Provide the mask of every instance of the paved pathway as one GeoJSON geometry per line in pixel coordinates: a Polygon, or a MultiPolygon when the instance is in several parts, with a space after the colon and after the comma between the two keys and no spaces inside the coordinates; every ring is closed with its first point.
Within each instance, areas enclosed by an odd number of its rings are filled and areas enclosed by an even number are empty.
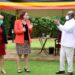
{"type": "MultiPolygon", "coordinates": [[[[39,50],[32,50],[32,52],[29,56],[29,59],[32,60],[59,60],[59,56],[49,55],[50,54],[46,55],[43,51],[41,54],[37,54],[39,53],[39,50]]],[[[7,60],[16,60],[17,54],[16,55],[16,50],[6,50],[7,55],[6,53],[5,58],[7,60]]]]}

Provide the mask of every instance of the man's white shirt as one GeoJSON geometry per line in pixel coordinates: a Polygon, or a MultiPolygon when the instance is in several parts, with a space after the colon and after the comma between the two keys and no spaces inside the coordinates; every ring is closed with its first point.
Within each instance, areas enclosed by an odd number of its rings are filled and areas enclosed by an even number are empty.
{"type": "Polygon", "coordinates": [[[70,47],[75,48],[75,21],[73,17],[71,20],[66,21],[64,25],[59,24],[58,28],[59,28],[60,31],[62,31],[61,41],[61,45],[66,47],[70,47]]]}

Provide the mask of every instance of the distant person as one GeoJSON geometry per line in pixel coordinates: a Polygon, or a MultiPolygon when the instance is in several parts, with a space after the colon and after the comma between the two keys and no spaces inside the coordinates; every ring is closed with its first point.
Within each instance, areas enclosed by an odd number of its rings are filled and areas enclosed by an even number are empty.
{"type": "Polygon", "coordinates": [[[6,54],[5,47],[6,49],[5,44],[7,44],[7,38],[5,33],[6,31],[5,32],[4,20],[3,22],[4,16],[0,15],[0,69],[3,74],[7,74],[6,73],[4,65],[4,55],[6,54]]]}
{"type": "Polygon", "coordinates": [[[18,68],[18,73],[21,73],[22,72],[20,63],[22,55],[24,55],[24,64],[25,64],[24,68],[25,72],[30,72],[28,65],[28,56],[31,52],[31,46],[30,48],[31,38],[30,34],[32,30],[32,25],[29,19],[28,13],[26,12],[22,12],[20,15],[20,19],[15,21],[14,29],[15,35],[15,37],[16,49],[18,56],[17,60],[18,68]]]}
{"type": "Polygon", "coordinates": [[[66,18],[65,16],[66,21],[64,25],[61,25],[59,20],[55,20],[55,23],[60,31],[62,32],[61,40],[61,44],[60,57],[60,68],[58,72],[55,73],[57,74],[65,74],[65,59],[67,59],[68,67],[68,71],[67,69],[68,73],[67,75],[73,75],[73,58],[74,54],[75,42],[75,26],[74,13],[73,11],[69,11],[66,16],[66,18]]]}

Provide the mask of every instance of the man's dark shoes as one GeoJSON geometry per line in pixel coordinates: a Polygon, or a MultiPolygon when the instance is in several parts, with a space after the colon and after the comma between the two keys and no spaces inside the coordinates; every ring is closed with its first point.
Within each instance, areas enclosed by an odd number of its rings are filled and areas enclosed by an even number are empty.
{"type": "Polygon", "coordinates": [[[73,75],[73,72],[68,72],[68,75],[73,75]]]}
{"type": "Polygon", "coordinates": [[[65,71],[59,71],[57,72],[55,73],[57,74],[65,74],[65,71]]]}

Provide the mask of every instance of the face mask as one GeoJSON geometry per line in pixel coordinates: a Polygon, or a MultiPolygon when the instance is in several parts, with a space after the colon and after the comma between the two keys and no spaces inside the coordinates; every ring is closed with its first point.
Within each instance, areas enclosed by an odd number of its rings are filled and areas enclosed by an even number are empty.
{"type": "Polygon", "coordinates": [[[0,20],[0,27],[3,23],[3,20],[0,20]]]}
{"type": "Polygon", "coordinates": [[[69,16],[68,15],[64,17],[66,18],[64,19],[69,20],[69,16]]]}

